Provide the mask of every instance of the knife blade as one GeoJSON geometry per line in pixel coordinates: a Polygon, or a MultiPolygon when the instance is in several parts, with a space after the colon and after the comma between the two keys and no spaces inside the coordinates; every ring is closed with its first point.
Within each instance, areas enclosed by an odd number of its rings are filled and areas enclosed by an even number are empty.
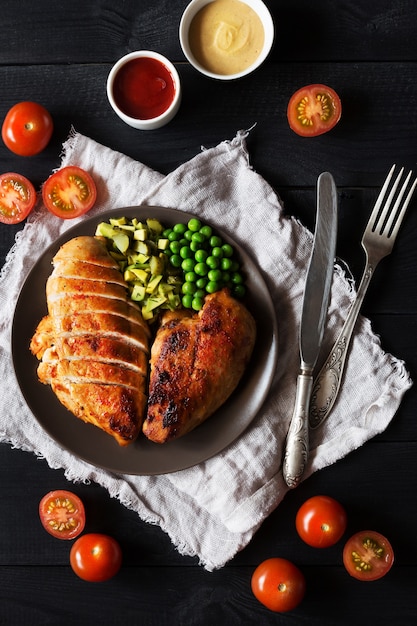
{"type": "Polygon", "coordinates": [[[317,179],[317,212],[312,252],[310,258],[304,292],[301,321],[299,335],[300,367],[297,382],[295,404],[286,440],[283,467],[284,480],[291,489],[299,484],[308,459],[309,441],[308,413],[313,380],[313,372],[318,356],[324,332],[333,273],[337,232],[337,191],[332,175],[328,172],[323,172],[317,179]]]}

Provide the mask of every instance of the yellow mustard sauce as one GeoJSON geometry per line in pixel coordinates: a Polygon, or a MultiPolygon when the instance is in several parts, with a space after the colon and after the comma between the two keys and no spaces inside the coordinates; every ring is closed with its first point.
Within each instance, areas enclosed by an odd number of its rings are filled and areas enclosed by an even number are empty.
{"type": "Polygon", "coordinates": [[[189,44],[195,58],[204,68],[211,72],[222,75],[230,75],[241,72],[254,63],[262,50],[264,43],[264,31],[262,23],[259,17],[253,9],[239,0],[215,0],[199,10],[191,22],[189,33],[189,44]]]}

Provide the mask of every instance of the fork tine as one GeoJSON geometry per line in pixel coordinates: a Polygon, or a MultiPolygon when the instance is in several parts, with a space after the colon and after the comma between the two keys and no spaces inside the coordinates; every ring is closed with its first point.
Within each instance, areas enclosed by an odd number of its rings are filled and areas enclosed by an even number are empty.
{"type": "MultiPolygon", "coordinates": [[[[372,232],[379,232],[381,235],[384,225],[385,220],[387,214],[390,209],[392,200],[396,191],[404,170],[404,168],[401,168],[385,202],[382,211],[378,213],[372,226],[372,232]]],[[[393,166],[384,184],[382,191],[386,192],[388,186],[387,182],[389,183],[394,170],[395,166],[393,166]]],[[[379,196],[377,201],[379,203],[379,196]]],[[[382,198],[381,201],[382,204],[382,198]]]]}
{"type": "MultiPolygon", "coordinates": [[[[417,177],[413,183],[404,202],[400,212],[399,213],[397,219],[391,232],[389,236],[395,238],[401,225],[404,215],[412,196],[417,185],[417,177]]],[[[412,173],[411,170],[406,182],[403,187],[404,192],[412,173]]],[[[397,201],[396,206],[399,205],[399,201],[397,201]]]]}
{"type": "Polygon", "coordinates": [[[382,188],[380,192],[376,201],[369,220],[368,225],[375,223],[376,224],[383,201],[394,171],[396,166],[395,163],[391,168],[386,178],[382,188]]]}
{"type": "MultiPolygon", "coordinates": [[[[404,182],[399,194],[398,195],[395,203],[392,209],[390,209],[389,217],[385,225],[382,223],[381,230],[381,235],[384,230],[389,238],[392,234],[391,230],[393,224],[396,223],[397,218],[399,218],[399,214],[397,217],[397,212],[405,192],[412,174],[412,171],[410,171],[404,182]]],[[[391,192],[389,200],[389,205],[392,199],[393,193],[391,192]]],[[[396,189],[396,186],[399,181],[399,177],[398,177],[394,186],[396,189]]]]}

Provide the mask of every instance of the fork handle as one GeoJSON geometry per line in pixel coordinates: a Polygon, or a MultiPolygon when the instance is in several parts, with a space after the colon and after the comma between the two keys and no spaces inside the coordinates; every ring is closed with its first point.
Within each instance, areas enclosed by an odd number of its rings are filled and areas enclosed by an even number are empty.
{"type": "Polygon", "coordinates": [[[355,300],[349,312],[342,329],[322,368],[317,376],[313,385],[309,414],[309,424],[312,429],[318,428],[328,416],[335,402],[340,387],[347,355],[354,328],[367,290],[375,269],[377,262],[371,263],[367,261],[365,268],[357,293],[355,300]]]}

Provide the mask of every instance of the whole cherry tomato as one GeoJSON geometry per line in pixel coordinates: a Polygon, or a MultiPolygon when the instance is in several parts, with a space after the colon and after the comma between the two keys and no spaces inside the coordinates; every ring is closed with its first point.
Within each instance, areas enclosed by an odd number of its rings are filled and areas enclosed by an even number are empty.
{"type": "Polygon", "coordinates": [[[270,610],[277,612],[285,612],[290,611],[300,604],[305,594],[306,586],[305,578],[300,569],[291,562],[283,558],[271,558],[262,562],[255,570],[252,576],[251,583],[252,592],[259,601],[270,610]]]}
{"type": "Polygon", "coordinates": [[[343,553],[343,563],[348,573],[353,577],[362,581],[373,581],[385,576],[392,567],[394,560],[394,552],[390,543],[387,538],[378,532],[374,531],[359,531],[346,542],[343,553]]]}
{"type": "Polygon", "coordinates": [[[121,566],[122,560],[122,552],[119,543],[112,537],[106,534],[94,533],[82,535],[74,542],[70,552],[70,563],[73,570],[80,578],[90,582],[100,582],[108,580],[117,574],[121,566]]]}
{"type": "Polygon", "coordinates": [[[342,108],[340,99],[337,93],[331,88],[325,85],[319,84],[313,84],[301,88],[291,96],[287,109],[287,116],[290,127],[294,132],[301,136],[307,137],[317,136],[327,132],[333,128],[340,120],[342,108]]]}
{"type": "Polygon", "coordinates": [[[27,217],[34,207],[36,202],[36,192],[34,186],[27,178],[20,174],[11,172],[0,175],[0,222],[7,224],[16,224],[21,222],[27,217]]]}
{"type": "Polygon", "coordinates": [[[341,504],[333,498],[322,495],[318,495],[307,500],[299,509],[296,516],[296,528],[299,535],[308,545],[318,548],[323,548],[331,546],[338,542],[346,531],[347,523],[347,515],[345,510],[341,504]]]}
{"type": "Polygon", "coordinates": [[[48,144],[51,138],[53,130],[53,121],[51,115],[43,106],[35,102],[26,101],[15,104],[8,112],[3,122],[2,129],[2,137],[5,144],[11,151],[21,156],[32,156],[41,152],[48,144]]]}
{"type": "Polygon", "coordinates": [[[95,182],[89,173],[77,166],[66,166],[52,174],[43,185],[42,192],[43,201],[47,209],[55,215],[64,219],[71,219],[82,215],[91,209],[96,201],[97,193],[95,182]]]}
{"type": "Polygon", "coordinates": [[[67,540],[76,538],[83,531],[85,524],[85,511],[84,506],[80,498],[75,494],[65,490],[57,490],[47,493],[41,500],[39,506],[39,513],[42,524],[46,531],[57,538],[67,540]]]}

